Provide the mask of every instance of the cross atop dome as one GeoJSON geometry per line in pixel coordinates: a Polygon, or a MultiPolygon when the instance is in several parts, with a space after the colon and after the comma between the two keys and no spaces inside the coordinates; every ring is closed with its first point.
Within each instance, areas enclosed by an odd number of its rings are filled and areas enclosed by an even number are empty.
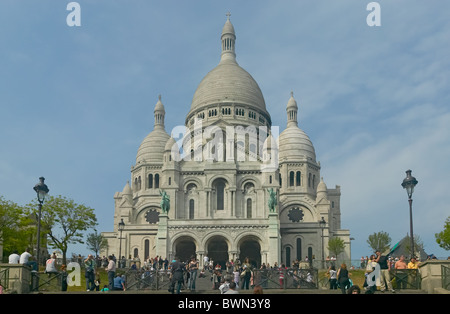
{"type": "Polygon", "coordinates": [[[223,28],[222,31],[221,39],[222,43],[222,55],[221,59],[224,60],[235,60],[235,42],[236,38],[234,28],[230,20],[231,13],[229,11],[226,15],[227,19],[223,28]]]}

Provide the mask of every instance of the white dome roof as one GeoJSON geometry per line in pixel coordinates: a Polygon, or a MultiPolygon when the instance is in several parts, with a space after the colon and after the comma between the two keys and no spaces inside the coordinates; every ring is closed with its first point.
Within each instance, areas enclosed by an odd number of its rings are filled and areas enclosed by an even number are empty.
{"type": "Polygon", "coordinates": [[[310,139],[306,133],[302,130],[296,126],[291,126],[284,130],[280,135],[278,139],[279,143],[279,158],[280,162],[288,160],[297,160],[306,158],[314,161],[316,160],[316,156],[314,147],[310,139]]]}
{"type": "Polygon", "coordinates": [[[222,62],[205,76],[199,85],[194,95],[191,106],[191,111],[195,110],[203,106],[215,103],[228,102],[232,102],[250,105],[261,110],[266,111],[266,107],[263,95],[257,83],[250,74],[235,62],[228,60],[222,62]]]}
{"type": "Polygon", "coordinates": [[[162,162],[165,148],[167,142],[170,137],[167,133],[164,128],[164,116],[165,112],[164,107],[161,101],[161,96],[159,96],[158,101],[155,106],[154,112],[155,118],[155,122],[154,129],[145,137],[140,146],[137,153],[136,160],[136,164],[143,162],[147,163],[150,162],[162,162]]]}
{"type": "Polygon", "coordinates": [[[259,110],[270,116],[267,111],[265,101],[262,92],[254,78],[236,62],[234,48],[234,43],[235,39],[234,28],[229,19],[225,23],[222,32],[222,53],[220,63],[204,77],[198,86],[194,94],[188,116],[195,111],[199,110],[212,104],[225,103],[232,103],[252,106],[255,110],[259,110]]]}
{"type": "Polygon", "coordinates": [[[136,160],[136,165],[140,162],[163,162],[163,155],[165,148],[167,142],[170,137],[163,128],[156,128],[146,136],[142,142],[138,150],[136,160]]]}

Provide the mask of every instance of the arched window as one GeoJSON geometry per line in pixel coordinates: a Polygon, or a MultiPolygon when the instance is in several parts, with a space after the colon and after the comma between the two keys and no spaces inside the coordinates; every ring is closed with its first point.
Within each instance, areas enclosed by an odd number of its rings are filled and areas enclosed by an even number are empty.
{"type": "Polygon", "coordinates": [[[194,219],[194,215],[195,203],[194,199],[190,199],[189,204],[189,219],[194,219]]]}
{"type": "Polygon", "coordinates": [[[291,264],[291,249],[290,247],[286,247],[286,267],[290,267],[291,266],[290,262],[291,264]]]}
{"type": "Polygon", "coordinates": [[[150,249],[150,243],[148,242],[150,242],[147,238],[144,243],[144,254],[145,258],[151,257],[149,256],[150,252],[149,247],[150,249]]]}
{"type": "Polygon", "coordinates": [[[280,172],[279,176],[279,180],[280,188],[282,187],[282,176],[280,172]]]}
{"type": "Polygon", "coordinates": [[[247,200],[247,218],[252,218],[252,200],[253,199],[249,198],[247,200]]]}
{"type": "Polygon", "coordinates": [[[134,258],[138,257],[138,248],[135,248],[133,252],[133,256],[134,258]]]}
{"type": "Polygon", "coordinates": [[[289,186],[294,186],[294,172],[292,171],[291,170],[290,175],[289,186]]]}
{"type": "Polygon", "coordinates": [[[300,186],[301,184],[301,173],[302,172],[298,171],[296,173],[296,186],[300,186]]]}
{"type": "Polygon", "coordinates": [[[155,185],[154,183],[155,187],[155,188],[159,188],[159,174],[155,174],[154,178],[155,180],[155,185]]]}
{"type": "Polygon", "coordinates": [[[151,188],[149,189],[153,188],[153,174],[149,174],[148,177],[148,188],[151,188]]]}
{"type": "Polygon", "coordinates": [[[223,181],[219,181],[216,186],[217,200],[217,205],[216,209],[219,210],[224,210],[224,204],[225,188],[225,184],[223,181]]]}
{"type": "Polygon", "coordinates": [[[299,261],[300,260],[302,259],[301,255],[302,257],[302,251],[301,246],[302,248],[302,243],[301,238],[298,238],[296,242],[296,257],[299,261]]]}

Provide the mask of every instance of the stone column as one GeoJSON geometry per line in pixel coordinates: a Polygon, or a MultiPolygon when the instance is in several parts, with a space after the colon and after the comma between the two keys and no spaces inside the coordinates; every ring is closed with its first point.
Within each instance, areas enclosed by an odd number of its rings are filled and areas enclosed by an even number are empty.
{"type": "Polygon", "coordinates": [[[156,239],[156,255],[161,256],[168,256],[168,251],[167,247],[169,238],[168,235],[168,220],[169,218],[167,214],[163,213],[161,213],[159,217],[158,229],[156,239]]]}
{"type": "Polygon", "coordinates": [[[269,250],[267,255],[268,261],[272,266],[276,261],[280,266],[281,262],[281,239],[279,231],[280,231],[280,223],[279,218],[277,212],[271,212],[268,219],[269,221],[269,227],[268,231],[269,241],[269,250]]]}

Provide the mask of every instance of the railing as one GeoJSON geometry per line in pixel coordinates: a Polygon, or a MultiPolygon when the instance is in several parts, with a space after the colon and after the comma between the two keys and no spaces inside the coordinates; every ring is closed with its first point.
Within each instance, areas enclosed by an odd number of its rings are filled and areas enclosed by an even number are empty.
{"type": "MultiPolygon", "coordinates": [[[[317,289],[319,285],[318,270],[316,269],[296,269],[290,268],[288,269],[263,269],[253,270],[252,285],[259,285],[265,289],[317,289]]],[[[164,270],[128,270],[122,275],[125,277],[126,287],[127,290],[157,290],[168,289],[171,282],[170,271],[164,270]]],[[[226,271],[221,271],[222,275],[227,275],[226,271]]],[[[229,273],[228,276],[233,277],[229,273]]],[[[243,279],[241,278],[240,285],[243,279]]]]}
{"type": "Polygon", "coordinates": [[[63,273],[47,273],[31,272],[31,291],[62,291],[63,285],[66,279],[63,273]]]}
{"type": "Polygon", "coordinates": [[[5,268],[0,270],[0,284],[6,289],[10,288],[9,287],[9,268],[5,268]]]}
{"type": "Polygon", "coordinates": [[[441,272],[442,288],[447,289],[445,290],[450,290],[450,267],[443,265],[441,265],[441,272]]]}
{"type": "Polygon", "coordinates": [[[290,268],[286,269],[259,269],[253,271],[253,285],[260,285],[264,289],[317,289],[319,286],[318,269],[305,269],[290,268]]]}
{"type": "Polygon", "coordinates": [[[166,270],[143,270],[141,269],[137,270],[133,270],[129,269],[123,274],[125,278],[126,286],[127,290],[155,290],[168,289],[171,281],[170,276],[170,272],[166,270]]]}
{"type": "Polygon", "coordinates": [[[407,289],[421,289],[421,277],[418,269],[396,269],[390,271],[391,279],[394,289],[398,289],[402,290],[407,289]]]}

